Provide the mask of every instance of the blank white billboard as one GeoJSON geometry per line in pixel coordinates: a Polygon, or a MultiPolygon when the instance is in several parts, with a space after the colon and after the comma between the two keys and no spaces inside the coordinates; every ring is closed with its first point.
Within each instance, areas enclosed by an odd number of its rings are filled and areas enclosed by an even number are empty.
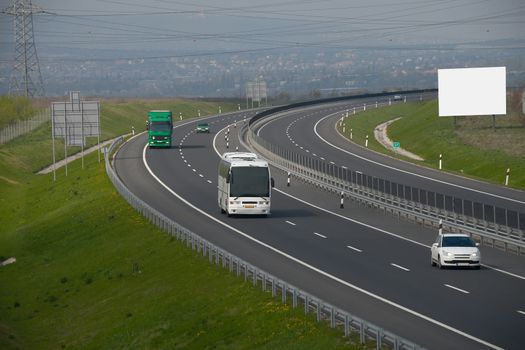
{"type": "Polygon", "coordinates": [[[485,68],[438,69],[438,93],[439,117],[452,116],[500,115],[506,115],[506,67],[488,67],[485,68]]]}

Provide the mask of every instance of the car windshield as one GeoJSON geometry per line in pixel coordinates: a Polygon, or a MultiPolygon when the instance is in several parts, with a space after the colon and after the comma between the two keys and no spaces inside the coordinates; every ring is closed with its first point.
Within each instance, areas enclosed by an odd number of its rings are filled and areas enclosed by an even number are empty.
{"type": "Polygon", "coordinates": [[[198,124],[198,127],[205,128],[209,127],[208,126],[208,124],[198,124]]]}
{"type": "Polygon", "coordinates": [[[474,241],[470,237],[458,236],[449,236],[443,238],[443,247],[474,247],[476,246],[474,241]]]}

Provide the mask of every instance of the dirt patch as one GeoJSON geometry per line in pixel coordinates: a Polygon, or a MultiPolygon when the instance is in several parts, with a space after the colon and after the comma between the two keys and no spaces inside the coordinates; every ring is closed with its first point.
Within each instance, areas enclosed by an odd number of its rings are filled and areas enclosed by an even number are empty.
{"type": "Polygon", "coordinates": [[[13,185],[20,185],[20,183],[14,180],[12,180],[8,178],[1,176],[0,175],[0,180],[1,180],[13,185]]]}
{"type": "Polygon", "coordinates": [[[388,126],[398,120],[402,118],[400,116],[399,118],[393,119],[379,125],[374,129],[374,136],[377,141],[384,147],[389,150],[393,152],[409,158],[414,159],[420,161],[425,160],[419,156],[404,149],[400,147],[396,148],[393,147],[393,142],[388,138],[387,131],[388,126]]]}

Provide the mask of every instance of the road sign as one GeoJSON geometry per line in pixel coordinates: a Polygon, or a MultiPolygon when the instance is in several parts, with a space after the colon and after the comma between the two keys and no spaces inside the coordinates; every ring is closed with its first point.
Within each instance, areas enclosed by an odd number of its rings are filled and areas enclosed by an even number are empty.
{"type": "Polygon", "coordinates": [[[396,141],[394,141],[393,144],[393,148],[400,148],[400,142],[396,141]]]}

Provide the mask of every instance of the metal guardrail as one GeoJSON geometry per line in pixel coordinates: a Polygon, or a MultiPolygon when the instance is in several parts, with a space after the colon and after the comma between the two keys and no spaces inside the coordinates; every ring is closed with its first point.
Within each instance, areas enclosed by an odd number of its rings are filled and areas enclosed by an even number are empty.
{"type": "MultiPolygon", "coordinates": [[[[465,232],[477,238],[484,244],[501,247],[505,250],[515,251],[519,255],[525,253],[525,213],[421,189],[368,175],[326,162],[318,158],[295,152],[291,149],[272,144],[256,134],[255,129],[266,118],[292,108],[280,108],[268,110],[260,114],[248,124],[244,126],[249,144],[273,165],[307,182],[319,187],[368,204],[418,221],[437,226],[442,219],[444,229],[454,232],[465,232]]],[[[375,103],[366,106],[370,109],[379,105],[375,103]]],[[[293,108],[304,106],[296,103],[293,108]]]]}
{"type": "Polygon", "coordinates": [[[186,243],[186,245],[204,256],[208,256],[209,262],[219,265],[247,281],[251,281],[254,287],[260,286],[263,291],[271,291],[273,297],[279,296],[285,305],[290,299],[293,308],[298,308],[302,304],[305,314],[315,311],[317,322],[328,321],[331,328],[342,327],[346,338],[355,331],[359,336],[360,342],[364,344],[367,339],[373,339],[376,343],[376,349],[381,349],[384,345],[396,349],[423,349],[416,344],[400,337],[346,311],[340,309],[264,271],[206,240],[161,213],[133,194],[123,183],[113,169],[112,155],[116,149],[123,141],[123,136],[114,141],[105,153],[105,163],[107,175],[121,196],[134,208],[151,222],[174,237],[186,243]]]}

